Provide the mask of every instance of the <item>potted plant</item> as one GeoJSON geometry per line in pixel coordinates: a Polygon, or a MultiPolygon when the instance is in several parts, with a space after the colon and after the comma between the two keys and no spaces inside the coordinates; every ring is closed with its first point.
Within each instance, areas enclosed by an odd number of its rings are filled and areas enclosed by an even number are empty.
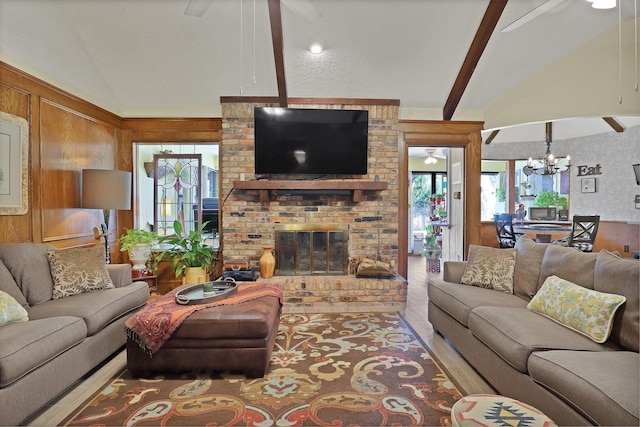
{"type": "Polygon", "coordinates": [[[442,247],[438,246],[437,239],[438,236],[433,226],[428,224],[425,228],[425,238],[423,248],[424,248],[423,253],[424,256],[429,259],[439,258],[441,253],[441,248],[442,247]]]}
{"type": "Polygon", "coordinates": [[[211,246],[204,244],[203,234],[208,222],[204,222],[198,229],[183,233],[183,225],[179,220],[175,220],[173,224],[174,234],[160,238],[159,243],[168,245],[168,248],[159,254],[157,258],[158,261],[167,258],[170,262],[176,277],[183,276],[183,284],[194,284],[206,282],[210,275],[217,260],[215,256],[215,249],[211,246]]]}
{"type": "Polygon", "coordinates": [[[147,268],[151,253],[151,246],[155,244],[158,240],[158,235],[154,232],[146,230],[132,228],[134,229],[125,229],[125,233],[119,239],[121,246],[120,251],[129,251],[129,258],[133,265],[132,269],[138,273],[147,268]]]}

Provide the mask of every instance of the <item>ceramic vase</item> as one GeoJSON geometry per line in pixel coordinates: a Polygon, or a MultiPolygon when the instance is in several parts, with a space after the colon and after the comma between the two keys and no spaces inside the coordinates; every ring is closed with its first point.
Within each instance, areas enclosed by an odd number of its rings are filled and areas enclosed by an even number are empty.
{"type": "Polygon", "coordinates": [[[208,281],[207,275],[204,269],[200,267],[187,267],[182,280],[183,284],[198,284],[203,283],[208,281]]]}
{"type": "Polygon", "coordinates": [[[259,261],[260,270],[260,274],[261,278],[272,278],[274,273],[276,261],[274,256],[272,252],[273,248],[274,247],[269,246],[263,247],[263,253],[259,261]]]}
{"type": "Polygon", "coordinates": [[[129,259],[133,265],[131,269],[135,272],[144,272],[147,267],[146,265],[151,253],[150,248],[152,246],[144,244],[135,245],[135,246],[128,250],[129,259]]]}

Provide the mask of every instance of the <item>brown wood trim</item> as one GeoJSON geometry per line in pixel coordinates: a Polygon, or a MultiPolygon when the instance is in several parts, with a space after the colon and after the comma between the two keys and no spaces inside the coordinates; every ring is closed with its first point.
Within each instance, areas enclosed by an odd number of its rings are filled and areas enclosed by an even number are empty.
{"type": "Polygon", "coordinates": [[[147,131],[151,129],[158,131],[160,130],[179,131],[220,131],[222,128],[222,122],[221,118],[127,118],[122,120],[122,130],[147,131]]]}
{"type": "Polygon", "coordinates": [[[274,55],[274,59],[276,71],[276,77],[278,89],[278,100],[280,107],[287,107],[287,95],[286,80],[283,49],[283,33],[280,0],[268,0],[269,14],[270,18],[271,32],[274,55]]]}
{"type": "Polygon", "coordinates": [[[464,254],[468,253],[468,245],[481,243],[480,199],[481,157],[482,138],[480,132],[483,127],[483,122],[461,121],[429,121],[407,120],[399,122],[399,192],[398,196],[399,216],[399,257],[398,273],[404,277],[407,273],[407,267],[404,263],[407,259],[408,237],[406,232],[408,228],[408,190],[409,186],[408,177],[408,147],[412,145],[446,146],[459,146],[464,147],[464,174],[465,180],[464,189],[465,207],[464,254]],[[408,141],[404,135],[409,135],[414,138],[408,141]]]}
{"type": "Polygon", "coordinates": [[[492,144],[491,143],[499,133],[499,130],[495,130],[491,132],[491,133],[485,142],[486,145],[492,144]]]}
{"type": "Polygon", "coordinates": [[[506,178],[506,212],[510,212],[513,213],[516,199],[515,161],[516,160],[509,160],[507,163],[506,178]]]}
{"type": "Polygon", "coordinates": [[[457,77],[443,109],[443,120],[451,120],[478,63],[489,40],[500,18],[508,0],[491,0],[486,10],[480,25],[457,77]]]}
{"type": "Polygon", "coordinates": [[[0,60],[0,81],[6,84],[13,89],[17,89],[25,91],[33,95],[49,99],[64,105],[72,110],[89,115],[97,119],[118,127],[121,125],[121,118],[117,115],[68,92],[27,73],[0,60]]]}
{"type": "MultiPolygon", "coordinates": [[[[393,106],[400,106],[400,100],[396,99],[381,99],[359,98],[321,98],[299,97],[288,98],[288,104],[310,104],[333,105],[370,105],[393,106]]],[[[234,96],[222,96],[220,99],[221,103],[246,103],[269,104],[276,104],[279,102],[279,98],[275,97],[256,97],[234,96]]]]}
{"type": "Polygon", "coordinates": [[[617,132],[620,133],[624,132],[624,127],[616,120],[612,117],[603,117],[603,120],[612,128],[617,132]]]}
{"type": "Polygon", "coordinates": [[[388,186],[387,182],[371,181],[354,180],[270,180],[236,181],[233,182],[233,188],[239,190],[258,190],[260,201],[264,203],[270,201],[270,190],[348,190],[352,191],[352,198],[354,202],[359,202],[363,200],[363,191],[379,191],[386,190],[388,186]]]}

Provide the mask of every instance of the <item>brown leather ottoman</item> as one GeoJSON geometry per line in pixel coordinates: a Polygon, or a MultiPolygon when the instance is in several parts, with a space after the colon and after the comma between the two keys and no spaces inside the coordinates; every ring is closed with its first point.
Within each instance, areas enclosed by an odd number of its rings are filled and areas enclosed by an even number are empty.
{"type": "Polygon", "coordinates": [[[277,297],[266,296],[237,304],[212,307],[198,311],[189,316],[163,346],[150,357],[131,339],[127,339],[127,367],[135,377],[149,377],[152,371],[225,370],[234,370],[243,371],[248,378],[255,378],[264,376],[269,364],[280,321],[280,304],[277,297]]]}

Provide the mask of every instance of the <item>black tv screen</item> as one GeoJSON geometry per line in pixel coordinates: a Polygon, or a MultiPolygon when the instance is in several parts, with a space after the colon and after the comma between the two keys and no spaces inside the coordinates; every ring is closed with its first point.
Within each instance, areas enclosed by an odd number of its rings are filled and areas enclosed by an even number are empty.
{"type": "Polygon", "coordinates": [[[292,108],[256,107],[254,111],[255,123],[255,173],[259,175],[268,174],[358,175],[367,174],[368,156],[368,110],[358,110],[298,109],[292,108]]]}

